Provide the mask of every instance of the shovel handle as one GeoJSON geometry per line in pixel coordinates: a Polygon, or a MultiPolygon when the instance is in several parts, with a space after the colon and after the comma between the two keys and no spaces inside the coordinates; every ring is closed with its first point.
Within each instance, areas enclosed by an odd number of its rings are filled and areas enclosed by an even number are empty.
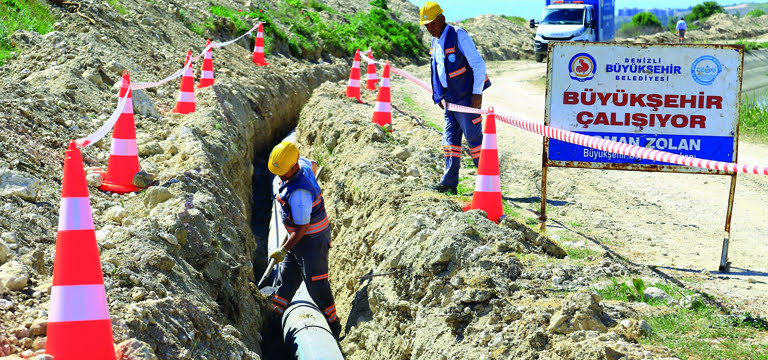
{"type": "Polygon", "coordinates": [[[258,283],[257,288],[262,288],[264,284],[267,280],[272,270],[276,264],[275,258],[271,258],[269,263],[263,275],[258,283]]]}

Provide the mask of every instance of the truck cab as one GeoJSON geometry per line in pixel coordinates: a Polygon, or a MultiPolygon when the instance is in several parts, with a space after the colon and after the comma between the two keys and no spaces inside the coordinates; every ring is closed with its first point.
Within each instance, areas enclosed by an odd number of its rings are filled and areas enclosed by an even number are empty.
{"type": "Polygon", "coordinates": [[[534,18],[530,20],[530,28],[537,28],[534,48],[536,61],[541,63],[546,56],[549,42],[554,41],[607,41],[613,38],[613,0],[555,1],[546,0],[546,5],[543,10],[540,22],[536,22],[534,18]]]}

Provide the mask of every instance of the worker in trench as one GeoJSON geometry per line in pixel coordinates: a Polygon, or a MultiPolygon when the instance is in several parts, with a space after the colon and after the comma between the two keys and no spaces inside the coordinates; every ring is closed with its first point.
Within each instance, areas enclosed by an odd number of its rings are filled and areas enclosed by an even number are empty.
{"type": "Polygon", "coordinates": [[[285,141],[277,145],[270,154],[268,169],[282,180],[277,200],[281,206],[280,215],[289,235],[286,241],[269,256],[279,264],[276,293],[270,297],[270,313],[267,326],[273,329],[280,329],[280,320],[303,279],[310,296],[326,318],[334,338],[338,341],[342,323],[336,313],[335,304],[329,281],[328,255],[331,244],[331,230],[325,209],[321,190],[316,180],[317,162],[299,157],[299,151],[293,143],[285,141]]]}
{"type": "Polygon", "coordinates": [[[444,116],[445,124],[442,144],[445,163],[445,169],[440,182],[431,188],[442,193],[456,194],[458,182],[461,156],[461,143],[462,135],[466,138],[474,165],[478,165],[483,137],[482,132],[482,115],[447,110],[444,102],[480,109],[482,105],[482,92],[491,85],[486,73],[486,66],[472,39],[464,29],[447,24],[441,8],[436,2],[426,2],[420,9],[420,25],[424,25],[429,33],[433,36],[431,48],[431,81],[434,101],[440,108],[445,110],[444,116]]]}

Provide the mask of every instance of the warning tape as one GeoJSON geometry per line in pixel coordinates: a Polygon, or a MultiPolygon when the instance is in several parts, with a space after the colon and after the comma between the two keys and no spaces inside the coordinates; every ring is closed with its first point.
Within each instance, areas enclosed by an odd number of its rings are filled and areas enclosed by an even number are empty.
{"type": "MultiPolygon", "coordinates": [[[[203,49],[201,53],[194,57],[192,57],[185,63],[184,67],[166,78],[155,82],[131,83],[130,90],[137,90],[157,87],[167,83],[181,76],[188,68],[192,66],[192,63],[200,59],[208,51],[213,48],[221,48],[233,44],[257,29],[261,22],[259,22],[249,30],[240,36],[232,40],[221,43],[210,43],[203,49]]],[[[116,109],[104,124],[94,132],[83,138],[75,140],[76,147],[87,147],[99,141],[113,128],[124,108],[128,97],[128,90],[124,96],[118,98],[118,103],[116,109]]]]}
{"type": "MultiPolygon", "coordinates": [[[[760,175],[768,175],[768,167],[715,161],[680,155],[662,151],[576,133],[561,129],[554,128],[523,119],[519,116],[502,115],[496,114],[496,118],[505,123],[536,134],[566,142],[599,150],[644,159],[686,166],[732,173],[740,173],[760,175]]],[[[432,89],[427,83],[404,70],[396,68],[390,65],[390,71],[403,77],[415,83],[432,94],[432,89]]],[[[450,103],[446,103],[447,110],[458,112],[487,115],[489,111],[450,103]]],[[[361,59],[383,65],[383,61],[375,61],[362,54],[361,59]]]]}

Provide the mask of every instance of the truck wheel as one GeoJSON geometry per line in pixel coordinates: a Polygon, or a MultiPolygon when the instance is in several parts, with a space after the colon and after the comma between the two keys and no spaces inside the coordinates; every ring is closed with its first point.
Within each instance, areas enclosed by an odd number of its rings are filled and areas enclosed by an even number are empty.
{"type": "Polygon", "coordinates": [[[543,62],[545,56],[542,54],[535,54],[535,58],[536,62],[543,62]]]}

